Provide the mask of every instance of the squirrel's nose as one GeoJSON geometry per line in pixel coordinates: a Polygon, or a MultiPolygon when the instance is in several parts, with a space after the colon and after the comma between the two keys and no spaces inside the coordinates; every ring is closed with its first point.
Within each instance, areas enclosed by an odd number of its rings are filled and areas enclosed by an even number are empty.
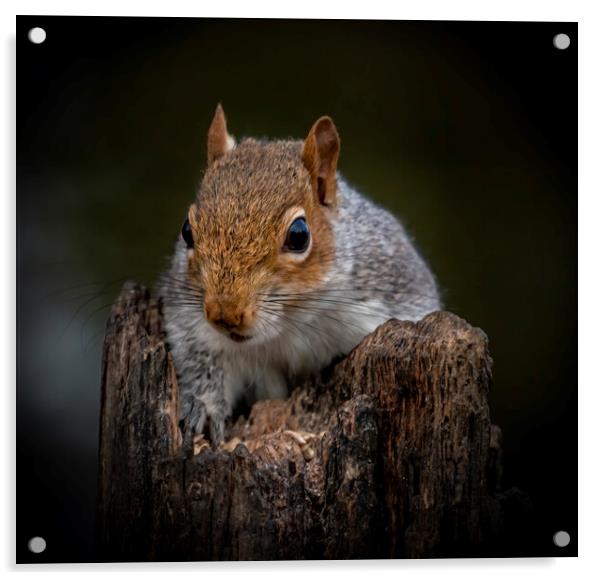
{"type": "Polygon", "coordinates": [[[221,301],[217,299],[205,299],[205,312],[207,320],[214,325],[227,331],[240,330],[248,321],[247,310],[227,301],[221,301]]]}

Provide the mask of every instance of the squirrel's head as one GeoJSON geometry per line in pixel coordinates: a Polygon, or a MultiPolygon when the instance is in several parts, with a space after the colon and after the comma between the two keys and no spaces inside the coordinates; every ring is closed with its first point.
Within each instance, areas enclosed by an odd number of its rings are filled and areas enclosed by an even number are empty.
{"type": "Polygon", "coordinates": [[[314,123],[305,141],[269,141],[245,139],[238,145],[228,133],[223,109],[219,104],[208,133],[208,165],[195,201],[191,206],[181,234],[188,247],[188,275],[191,282],[200,287],[205,317],[215,329],[235,342],[262,341],[278,336],[286,309],[300,307],[295,298],[318,288],[327,275],[334,256],[334,240],[331,222],[337,203],[336,171],[340,142],[335,125],[329,117],[322,117],[314,123]]]}

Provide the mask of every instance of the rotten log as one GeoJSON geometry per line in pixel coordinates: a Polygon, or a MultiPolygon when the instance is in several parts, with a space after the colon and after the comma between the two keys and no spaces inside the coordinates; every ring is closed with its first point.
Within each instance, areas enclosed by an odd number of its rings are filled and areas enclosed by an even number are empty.
{"type": "Polygon", "coordinates": [[[143,287],[127,283],[111,311],[104,345],[100,433],[97,541],[101,560],[236,560],[386,558],[490,555],[487,551],[497,540],[503,521],[499,498],[501,469],[500,452],[501,430],[491,425],[488,402],[492,365],[486,334],[451,313],[436,311],[417,323],[392,320],[380,326],[346,357],[295,389],[287,400],[259,401],[228,430],[226,442],[216,451],[201,441],[194,456],[184,453],[178,422],[178,388],[176,374],[161,326],[160,306],[143,287]]]}

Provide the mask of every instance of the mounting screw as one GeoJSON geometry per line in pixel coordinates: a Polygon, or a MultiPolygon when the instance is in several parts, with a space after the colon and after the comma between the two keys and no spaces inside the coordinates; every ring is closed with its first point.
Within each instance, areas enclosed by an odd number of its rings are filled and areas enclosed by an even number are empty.
{"type": "Polygon", "coordinates": [[[553,539],[554,544],[558,547],[563,548],[567,546],[570,542],[570,535],[565,531],[559,531],[554,534],[553,539]]]}

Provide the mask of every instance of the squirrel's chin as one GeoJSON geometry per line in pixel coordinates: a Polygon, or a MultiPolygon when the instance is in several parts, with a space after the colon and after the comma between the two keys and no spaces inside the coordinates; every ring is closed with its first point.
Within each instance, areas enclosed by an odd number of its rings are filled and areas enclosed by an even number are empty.
{"type": "Polygon", "coordinates": [[[260,331],[263,330],[256,327],[250,329],[249,335],[244,335],[234,332],[224,332],[214,327],[206,320],[202,332],[207,338],[212,337],[212,342],[221,349],[237,351],[243,350],[246,348],[254,348],[271,342],[279,339],[279,334],[275,333],[267,333],[260,331]]]}

